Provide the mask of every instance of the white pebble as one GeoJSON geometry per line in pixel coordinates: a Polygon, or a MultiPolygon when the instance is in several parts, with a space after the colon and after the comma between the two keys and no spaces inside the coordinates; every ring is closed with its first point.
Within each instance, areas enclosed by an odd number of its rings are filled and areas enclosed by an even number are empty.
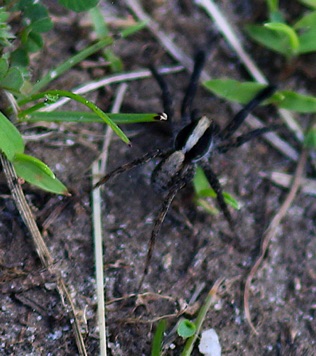
{"type": "Polygon", "coordinates": [[[206,356],[221,356],[221,347],[219,341],[218,335],[214,329],[209,329],[202,332],[199,347],[200,354],[201,353],[206,356]]]}

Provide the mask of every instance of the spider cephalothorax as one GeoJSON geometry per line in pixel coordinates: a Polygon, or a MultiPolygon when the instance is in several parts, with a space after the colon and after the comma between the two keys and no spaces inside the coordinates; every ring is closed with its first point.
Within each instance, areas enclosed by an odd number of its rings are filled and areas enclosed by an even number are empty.
{"type": "MultiPolygon", "coordinates": [[[[245,120],[248,114],[262,102],[273,94],[276,89],[272,86],[268,86],[255,95],[253,99],[240,111],[232,119],[223,130],[211,119],[206,116],[196,118],[196,112],[192,110],[192,105],[199,79],[205,60],[205,52],[199,52],[196,58],[192,75],[182,104],[181,113],[182,128],[178,132],[174,132],[174,146],[165,151],[158,149],[118,168],[103,177],[94,187],[100,186],[112,177],[145,163],[159,156],[161,160],[152,173],[152,182],[154,190],[163,196],[163,201],[152,231],[144,271],[139,287],[140,288],[147,273],[152,254],[155,241],[170,205],[179,190],[192,181],[197,164],[201,166],[217,196],[217,202],[232,230],[234,230],[234,223],[223,196],[221,185],[216,175],[211,168],[211,156],[216,153],[226,153],[230,148],[238,147],[255,137],[271,131],[275,127],[268,127],[254,130],[236,137],[232,140],[232,136],[245,120]]],[[[151,66],[151,70],[161,89],[164,108],[169,120],[173,125],[172,118],[173,110],[169,92],[166,84],[155,68],[151,66]]]]}

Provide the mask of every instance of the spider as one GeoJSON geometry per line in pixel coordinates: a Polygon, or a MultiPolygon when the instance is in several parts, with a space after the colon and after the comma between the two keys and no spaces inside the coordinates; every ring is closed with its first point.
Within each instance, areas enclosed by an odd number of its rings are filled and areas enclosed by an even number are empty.
{"type": "Polygon", "coordinates": [[[232,148],[238,147],[252,139],[275,129],[274,126],[257,129],[236,137],[232,140],[232,136],[242,124],[249,113],[253,110],[263,101],[271,96],[275,90],[274,86],[269,85],[259,92],[243,109],[239,111],[227,125],[221,130],[218,124],[206,116],[198,116],[196,110],[192,110],[193,101],[197,90],[199,78],[205,63],[206,55],[205,51],[199,51],[196,55],[192,74],[181,107],[181,128],[177,130],[173,122],[173,111],[171,97],[166,83],[153,65],[150,66],[152,74],[158,83],[162,92],[162,98],[164,109],[163,117],[167,116],[172,126],[174,138],[173,146],[166,150],[156,149],[135,160],[120,166],[100,179],[95,188],[105,183],[111,178],[138,166],[146,163],[155,158],[160,158],[161,160],[152,173],[151,180],[154,190],[164,198],[158,214],[155,220],[150,239],[143,274],[138,287],[139,291],[147,274],[156,240],[163,222],[171,204],[178,191],[192,181],[197,165],[201,166],[217,196],[217,202],[232,231],[234,231],[235,225],[223,196],[221,184],[210,164],[210,158],[216,153],[225,153],[232,148]]]}

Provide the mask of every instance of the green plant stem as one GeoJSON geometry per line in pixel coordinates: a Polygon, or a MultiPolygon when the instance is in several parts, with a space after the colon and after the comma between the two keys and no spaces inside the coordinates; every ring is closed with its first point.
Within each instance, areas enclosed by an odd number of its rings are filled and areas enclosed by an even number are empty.
{"type": "Polygon", "coordinates": [[[92,102],[77,94],[68,91],[62,90],[50,90],[44,92],[33,95],[19,102],[19,105],[23,105],[29,102],[35,101],[41,99],[46,99],[50,96],[57,97],[67,97],[76,101],[84,105],[100,117],[105,123],[109,125],[116,134],[126,143],[130,144],[130,141],[124,133],[105,113],[92,102]]]}
{"type": "Polygon", "coordinates": [[[44,87],[48,85],[51,81],[55,79],[68,70],[83,60],[99,50],[112,44],[114,39],[111,37],[107,37],[102,39],[96,43],[86,48],[67,60],[63,63],[54,69],[49,71],[45,76],[34,85],[30,93],[31,95],[36,93],[44,87]]]}
{"type": "Polygon", "coordinates": [[[204,303],[200,309],[195,323],[196,325],[196,331],[194,335],[188,339],[186,343],[183,351],[180,356],[187,356],[191,355],[196,339],[197,339],[201,329],[203,323],[206,317],[207,313],[211,306],[212,306],[216,303],[217,299],[217,293],[219,288],[223,281],[223,279],[218,279],[214,284],[207,296],[204,303]]]}

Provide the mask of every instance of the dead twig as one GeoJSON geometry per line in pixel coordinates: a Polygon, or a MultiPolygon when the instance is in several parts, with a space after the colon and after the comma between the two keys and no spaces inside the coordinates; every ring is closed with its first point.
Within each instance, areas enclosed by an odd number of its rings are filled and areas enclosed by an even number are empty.
{"type": "Polygon", "coordinates": [[[50,272],[57,275],[57,289],[62,301],[66,302],[66,305],[70,307],[69,313],[70,315],[70,319],[74,319],[72,324],[76,342],[80,355],[87,355],[83,339],[80,330],[80,324],[77,318],[74,306],[66,285],[60,274],[55,270],[53,257],[51,255],[45,243],[39,230],[30,208],[27,202],[14,168],[11,162],[2,154],[0,154],[0,158],[7,181],[10,190],[20,215],[27,228],[28,229],[39,257],[44,267],[50,272]]]}
{"type": "Polygon", "coordinates": [[[286,214],[293,201],[295,197],[298,192],[306,163],[308,150],[304,149],[303,150],[300,157],[298,163],[290,190],[286,198],[277,214],[275,215],[267,229],[262,239],[261,247],[259,256],[256,261],[247,277],[245,285],[244,294],[244,308],[245,316],[253,332],[258,335],[258,333],[253,324],[251,320],[249,305],[249,297],[251,284],[253,279],[255,275],[262,263],[265,255],[266,255],[271,239],[275,236],[277,228],[286,214]]]}

